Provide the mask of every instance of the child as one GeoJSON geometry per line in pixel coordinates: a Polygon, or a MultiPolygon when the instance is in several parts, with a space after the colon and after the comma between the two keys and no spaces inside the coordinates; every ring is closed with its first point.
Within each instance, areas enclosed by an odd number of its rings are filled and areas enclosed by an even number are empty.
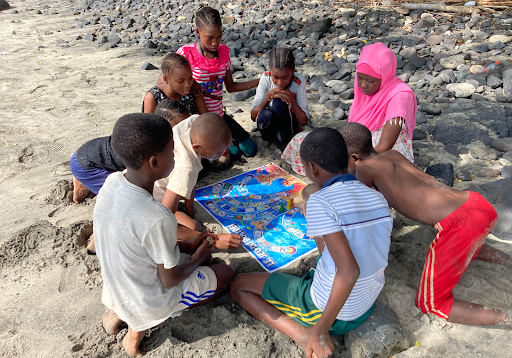
{"type": "Polygon", "coordinates": [[[307,235],[312,236],[325,243],[325,248],[319,247],[321,254],[316,268],[301,278],[279,273],[267,274],[238,274],[231,286],[231,294],[234,300],[255,317],[287,335],[304,348],[308,357],[313,356],[323,357],[332,355],[334,346],[328,334],[341,335],[361,325],[372,312],[374,303],[384,284],[384,271],[387,266],[392,220],[387,203],[381,194],[367,187],[347,172],[347,150],[342,137],[335,129],[321,128],[312,132],[305,139],[300,152],[308,177],[319,190],[310,195],[307,205],[307,235]]]}
{"type": "MultiPolygon", "coordinates": [[[[96,195],[109,175],[113,172],[121,171],[126,169],[122,162],[113,150],[111,146],[111,136],[107,136],[94,139],[87,142],[76,151],[72,156],[70,162],[70,166],[73,176],[74,191],[72,200],[76,203],[81,203],[92,194],[96,195]]],[[[159,114],[170,122],[172,126],[178,123],[185,118],[189,117],[190,115],[184,104],[172,99],[165,99],[158,105],[156,110],[159,114]]]]}
{"type": "MultiPolygon", "coordinates": [[[[232,140],[229,128],[222,118],[217,114],[209,112],[198,116],[193,116],[180,123],[173,128],[175,147],[176,165],[168,178],[162,179],[156,182],[153,194],[157,200],[161,201],[164,206],[176,214],[180,199],[184,196],[186,211],[189,217],[184,218],[180,216],[178,220],[185,226],[190,227],[188,223],[192,220],[194,212],[193,207],[194,196],[198,175],[202,168],[201,159],[205,158],[213,160],[221,156],[226,151],[232,140]]],[[[219,245],[218,248],[235,248],[240,244],[240,240],[233,240],[231,236],[221,237],[222,244],[226,238],[226,246],[219,245]]]]}
{"type": "Polygon", "coordinates": [[[406,217],[424,224],[434,226],[439,232],[429,248],[425,265],[417,293],[416,306],[426,313],[431,313],[450,322],[481,325],[512,324],[512,317],[503,312],[476,304],[454,299],[452,290],[473,259],[497,263],[512,270],[512,259],[504,253],[484,244],[485,238],[492,230],[498,217],[493,207],[479,193],[458,191],[443,184],[420,170],[397,151],[378,153],[373,149],[371,132],[364,126],[357,123],[345,123],[340,130],[346,141],[350,157],[349,162],[349,172],[355,172],[358,179],[369,187],[374,187],[382,193],[392,207],[406,217]]]}
{"type": "Polygon", "coordinates": [[[234,159],[241,157],[242,153],[248,156],[254,156],[257,151],[256,144],[245,130],[231,117],[224,112],[222,100],[224,83],[228,92],[235,92],[247,90],[256,87],[259,81],[258,79],[245,82],[234,82],[232,78],[231,69],[230,53],[228,47],[222,44],[222,21],[218,11],[210,7],[204,7],[195,14],[196,32],[200,39],[198,43],[182,46],[176,53],[185,56],[188,60],[192,69],[193,78],[199,83],[208,111],[218,114],[225,120],[230,129],[234,145],[229,150],[234,159]]]}
{"type": "Polygon", "coordinates": [[[269,141],[279,141],[286,144],[291,140],[293,136],[302,131],[302,126],[306,125],[309,117],[308,104],[305,81],[302,75],[295,71],[295,61],[292,50],[288,48],[275,48],[271,50],[269,58],[269,72],[264,73],[260,80],[251,110],[251,119],[257,122],[257,127],[260,131],[263,139],[269,141]]]}
{"type": "Polygon", "coordinates": [[[125,322],[128,326],[128,332],[121,343],[129,355],[143,355],[140,345],[146,331],[182,311],[211,301],[225,293],[235,273],[233,269],[224,264],[199,266],[210,257],[214,246],[207,238],[209,234],[207,230],[191,241],[185,243],[176,240],[177,221],[173,214],[154,199],[151,194],[155,180],[167,176],[174,166],[172,128],[166,120],[154,114],[129,114],[120,118],[114,127],[111,142],[113,148],[127,168],[125,173],[117,172],[108,177],[99,193],[94,212],[94,231],[103,281],[102,303],[110,310],[103,318],[103,326],[108,334],[117,334],[125,322]],[[180,264],[180,251],[193,255],[187,262],[180,264]]]}
{"type": "Polygon", "coordinates": [[[157,85],[153,87],[146,93],[142,106],[142,112],[147,113],[153,113],[159,102],[167,98],[171,98],[175,100],[183,103],[191,114],[201,114],[207,112],[205,103],[200,93],[191,93],[192,88],[194,81],[192,77],[192,71],[189,63],[185,57],[175,53],[169,53],[162,59],[162,75],[159,79],[157,85]]]}

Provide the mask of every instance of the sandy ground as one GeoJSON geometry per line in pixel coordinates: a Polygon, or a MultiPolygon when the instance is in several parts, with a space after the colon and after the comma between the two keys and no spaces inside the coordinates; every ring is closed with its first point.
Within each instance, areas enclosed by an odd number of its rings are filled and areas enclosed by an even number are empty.
{"type": "MultiPolygon", "coordinates": [[[[101,52],[85,41],[72,41],[74,35],[85,35],[86,29],[75,30],[73,14],[39,15],[24,9],[41,9],[46,2],[27,0],[10,2],[20,13],[12,16],[9,10],[0,13],[0,149],[0,273],[2,279],[0,283],[0,357],[125,357],[119,343],[125,331],[114,337],[106,336],[100,324],[104,309],[101,304],[101,277],[96,257],[87,255],[83,244],[90,233],[94,199],[80,205],[69,204],[70,176],[68,159],[80,145],[89,139],[110,134],[116,119],[125,114],[139,111],[144,94],[156,81],[159,71],[141,71],[139,66],[148,61],[159,66],[160,57],[146,57],[142,48],[117,49],[101,52]],[[64,49],[55,46],[58,39],[68,40],[72,46],[64,49]]],[[[434,235],[433,229],[397,217],[385,288],[378,299],[396,312],[411,342],[419,342],[420,346],[400,355],[411,357],[510,357],[511,327],[491,328],[446,325],[419,314],[414,307],[415,292],[428,246],[434,235]]],[[[227,296],[219,301],[186,313],[151,330],[145,340],[149,357],[302,357],[302,351],[286,337],[259,323],[242,310],[227,296]]],[[[456,297],[491,306],[511,309],[512,277],[510,271],[490,264],[474,262],[455,290],[456,297]]],[[[274,147],[262,149],[256,157],[239,162],[229,171],[211,174],[201,179],[199,185],[209,184],[271,162],[274,147]]],[[[230,264],[239,272],[262,271],[259,265],[241,248],[234,252],[215,254],[217,258],[230,264]]],[[[233,103],[226,99],[227,108],[238,107],[244,111],[235,116],[249,131],[252,127],[248,112],[250,102],[233,103]]],[[[307,272],[316,255],[311,256],[283,271],[298,275],[307,272]]],[[[222,229],[197,205],[197,219],[218,233],[222,229]]],[[[69,2],[48,2],[52,9],[61,11],[76,5],[69,2]]],[[[510,245],[490,243],[512,255],[510,245]]],[[[317,116],[323,106],[310,104],[317,116]]],[[[339,354],[348,357],[348,351],[340,345],[339,354]]]]}

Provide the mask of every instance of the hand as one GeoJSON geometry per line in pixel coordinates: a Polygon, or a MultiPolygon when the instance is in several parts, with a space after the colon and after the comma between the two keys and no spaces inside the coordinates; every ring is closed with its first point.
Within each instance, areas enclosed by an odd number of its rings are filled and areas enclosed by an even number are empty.
{"type": "Polygon", "coordinates": [[[202,91],[202,87],[201,86],[198,82],[194,80],[191,89],[191,93],[195,96],[201,95],[202,91]]]}
{"type": "Polygon", "coordinates": [[[268,91],[265,97],[268,102],[269,100],[269,102],[274,99],[276,94],[280,92],[281,90],[277,88],[275,88],[268,91]]]}
{"type": "Polygon", "coordinates": [[[235,249],[239,246],[241,242],[241,238],[239,235],[231,234],[218,234],[217,237],[218,241],[216,241],[216,247],[219,249],[235,249]]]}
{"type": "Polygon", "coordinates": [[[317,332],[316,327],[314,326],[310,328],[312,331],[307,342],[306,347],[306,357],[309,358],[313,357],[324,358],[332,357],[334,350],[334,345],[330,336],[328,332],[321,333],[317,332]]]}
{"type": "Polygon", "coordinates": [[[285,91],[282,91],[278,93],[273,97],[275,98],[279,98],[288,105],[292,105],[292,96],[287,94],[285,91]]]}
{"type": "Polygon", "coordinates": [[[212,253],[215,247],[216,246],[212,244],[207,240],[204,238],[208,237],[213,235],[209,232],[209,229],[207,229],[202,232],[195,237],[199,237],[202,239],[201,243],[197,248],[193,255],[191,255],[191,260],[197,260],[200,262],[204,262],[212,253]]]}

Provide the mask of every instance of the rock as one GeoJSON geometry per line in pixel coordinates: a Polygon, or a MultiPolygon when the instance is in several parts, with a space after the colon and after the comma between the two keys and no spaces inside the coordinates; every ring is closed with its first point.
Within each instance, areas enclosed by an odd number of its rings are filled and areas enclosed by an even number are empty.
{"type": "Polygon", "coordinates": [[[427,168],[426,173],[432,176],[437,180],[442,183],[448,186],[453,186],[454,180],[454,171],[452,163],[439,163],[431,166],[427,168]]]}
{"type": "Polygon", "coordinates": [[[427,122],[427,118],[426,117],[421,111],[417,110],[416,119],[416,124],[419,125],[427,122]]]}
{"type": "Polygon", "coordinates": [[[249,90],[235,93],[231,96],[231,100],[234,101],[244,101],[248,99],[256,94],[256,88],[255,90],[254,88],[249,90]]]}
{"type": "Polygon", "coordinates": [[[460,65],[466,64],[465,63],[464,56],[462,55],[455,55],[450,57],[442,58],[438,61],[444,68],[449,69],[455,69],[460,65]]]}
{"type": "Polygon", "coordinates": [[[6,10],[10,8],[10,7],[9,3],[5,0],[0,0],[0,11],[6,10]]]}
{"type": "Polygon", "coordinates": [[[422,19],[418,21],[414,27],[415,30],[421,30],[430,29],[434,25],[433,21],[427,21],[426,19],[422,19]]]}
{"type": "Polygon", "coordinates": [[[385,306],[378,301],[376,301],[374,310],[368,319],[359,327],[349,332],[345,336],[345,345],[349,351],[352,358],[381,357],[388,357],[393,351],[401,351],[409,347],[409,342],[395,312],[385,306]]]}
{"type": "Polygon", "coordinates": [[[489,38],[489,42],[494,44],[496,42],[501,42],[504,44],[508,43],[508,42],[512,41],[512,36],[500,35],[494,35],[489,38]]]}
{"type": "Polygon", "coordinates": [[[497,159],[497,155],[496,150],[492,149],[493,148],[481,147],[470,147],[470,149],[471,155],[477,159],[488,160],[495,160],[497,159]]]}
{"type": "Polygon", "coordinates": [[[339,95],[339,97],[345,100],[349,100],[354,98],[354,89],[348,89],[339,95]]]}
{"type": "Polygon", "coordinates": [[[415,128],[413,131],[413,140],[423,140],[427,138],[428,134],[425,130],[419,128],[415,128]]]}
{"type": "Polygon", "coordinates": [[[95,37],[94,33],[90,32],[86,33],[86,34],[84,38],[85,41],[93,42],[95,38],[95,37]]]}
{"type": "Polygon", "coordinates": [[[458,145],[454,143],[449,143],[444,146],[444,150],[449,153],[457,157],[459,157],[458,149],[458,145]]]}
{"type": "Polygon", "coordinates": [[[487,86],[488,86],[494,89],[502,86],[503,82],[501,79],[496,76],[492,74],[490,74],[487,78],[487,86]]]}
{"type": "Polygon", "coordinates": [[[152,64],[148,62],[147,62],[143,64],[140,69],[143,70],[158,70],[158,68],[152,64]]]}
{"type": "Polygon", "coordinates": [[[492,141],[491,146],[497,150],[501,152],[507,152],[512,151],[512,138],[499,138],[492,141]]]}
{"type": "Polygon", "coordinates": [[[108,43],[119,44],[121,41],[120,37],[116,34],[112,34],[107,37],[108,43]]]}
{"type": "Polygon", "coordinates": [[[502,73],[503,87],[503,91],[506,97],[508,93],[512,93],[512,65],[510,65],[503,69],[502,73]]]}
{"type": "Polygon", "coordinates": [[[504,159],[509,160],[507,161],[512,162],[512,151],[511,151],[504,153],[502,157],[504,159]]]}
{"type": "Polygon", "coordinates": [[[277,148],[273,151],[272,156],[274,160],[276,160],[280,159],[282,154],[281,150],[277,148]]]}
{"type": "Polygon", "coordinates": [[[414,54],[413,55],[409,57],[409,64],[410,64],[416,68],[419,68],[426,64],[426,59],[418,56],[419,55],[414,54]]]}
{"type": "Polygon", "coordinates": [[[432,115],[439,115],[441,112],[441,110],[437,105],[428,103],[422,103],[421,106],[421,111],[427,114],[432,115]]]}
{"type": "Polygon", "coordinates": [[[444,36],[440,35],[432,35],[427,38],[427,42],[428,42],[432,45],[440,45],[444,38],[444,36]]]}
{"type": "Polygon", "coordinates": [[[355,16],[356,12],[357,11],[351,8],[339,8],[338,10],[342,15],[342,17],[351,17],[355,16]]]}
{"type": "Polygon", "coordinates": [[[472,85],[468,83],[452,83],[454,84],[449,84],[446,86],[447,90],[452,91],[450,92],[455,92],[455,96],[459,98],[462,97],[468,97],[472,95],[475,91],[477,89],[472,85]]]}
{"type": "Polygon", "coordinates": [[[459,171],[461,172],[456,173],[456,177],[458,180],[465,181],[471,181],[472,179],[470,174],[469,171],[465,170],[459,171]]]}
{"type": "Polygon", "coordinates": [[[330,100],[326,102],[325,102],[324,106],[326,109],[333,110],[338,107],[341,103],[340,101],[336,100],[330,100]]]}
{"type": "Polygon", "coordinates": [[[319,20],[306,24],[299,33],[299,36],[303,35],[308,36],[313,33],[318,33],[321,38],[324,33],[328,32],[329,29],[332,23],[332,19],[330,18],[327,18],[319,20]]]}
{"type": "Polygon", "coordinates": [[[480,168],[482,167],[478,168],[474,171],[474,175],[478,177],[489,178],[494,178],[500,175],[500,170],[492,168],[480,168]]]}
{"type": "Polygon", "coordinates": [[[512,177],[512,166],[506,166],[502,168],[500,174],[503,178],[507,178],[512,177]]]}
{"type": "Polygon", "coordinates": [[[398,53],[402,56],[407,59],[409,58],[417,52],[415,48],[413,47],[408,47],[403,49],[398,53]]]}
{"type": "Polygon", "coordinates": [[[347,61],[350,63],[356,63],[359,59],[359,55],[355,54],[351,54],[347,56],[347,61]]]}
{"type": "Polygon", "coordinates": [[[488,52],[488,46],[484,44],[480,44],[482,45],[477,45],[472,47],[472,50],[477,52],[480,53],[488,52]]]}
{"type": "Polygon", "coordinates": [[[341,120],[344,116],[345,114],[344,110],[338,107],[336,108],[335,108],[332,114],[332,116],[333,118],[341,120]]]}
{"type": "Polygon", "coordinates": [[[328,62],[322,66],[322,68],[328,75],[332,75],[337,72],[339,71],[339,67],[334,63],[332,62],[328,62]]]}

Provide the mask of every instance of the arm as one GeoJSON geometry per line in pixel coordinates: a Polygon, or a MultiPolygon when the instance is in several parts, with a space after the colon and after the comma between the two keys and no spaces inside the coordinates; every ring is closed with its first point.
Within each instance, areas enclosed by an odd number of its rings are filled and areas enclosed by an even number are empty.
{"type": "Polygon", "coordinates": [[[154,97],[151,92],[148,91],[145,96],[144,99],[144,113],[154,113],[155,110],[157,105],[154,97]]]}
{"type": "Polygon", "coordinates": [[[324,236],[324,240],[336,266],[336,273],[330,295],[322,315],[316,324],[312,328],[312,333],[308,339],[306,353],[308,358],[314,353],[319,357],[330,356],[333,352],[334,346],[329,334],[329,330],[349,296],[360,274],[359,267],[354,257],[344,233],[342,231],[330,234],[324,236]]]}
{"type": "Polygon", "coordinates": [[[244,91],[258,86],[259,82],[259,79],[256,79],[244,82],[234,82],[232,76],[231,70],[227,69],[226,74],[224,79],[224,83],[226,87],[226,89],[229,93],[234,92],[244,91]]]}
{"type": "Polygon", "coordinates": [[[374,149],[379,153],[381,153],[392,149],[396,142],[402,128],[399,122],[406,120],[400,117],[396,117],[386,122],[383,128],[382,134],[378,144],[374,149]]]}
{"type": "Polygon", "coordinates": [[[166,189],[164,196],[162,200],[162,205],[163,205],[174,213],[176,213],[181,196],[175,193],[168,189],[166,189]]]}
{"type": "Polygon", "coordinates": [[[373,171],[374,171],[371,167],[364,165],[360,165],[356,168],[356,172],[355,175],[358,180],[367,186],[371,188],[373,187],[373,179],[374,179],[373,175],[373,171]]]}
{"type": "Polygon", "coordinates": [[[163,264],[157,264],[160,279],[164,287],[169,288],[177,285],[189,277],[200,264],[206,260],[211,254],[215,245],[211,245],[207,240],[202,240],[208,235],[208,231],[204,230],[200,235],[202,242],[195,252],[191,257],[190,261],[183,264],[174,266],[172,269],[165,269],[163,264]]]}
{"type": "Polygon", "coordinates": [[[199,94],[193,94],[194,102],[198,111],[198,115],[199,114],[207,113],[208,111],[207,107],[204,100],[204,99],[200,92],[199,94]]]}
{"type": "Polygon", "coordinates": [[[193,202],[194,204],[195,192],[195,186],[191,193],[190,198],[191,199],[185,199],[185,206],[187,215],[193,218],[194,213],[193,202]]]}
{"type": "Polygon", "coordinates": [[[308,121],[308,117],[304,111],[298,103],[295,97],[289,90],[286,90],[289,94],[290,99],[291,103],[291,107],[292,107],[297,120],[298,121],[300,125],[306,125],[308,121]]]}

